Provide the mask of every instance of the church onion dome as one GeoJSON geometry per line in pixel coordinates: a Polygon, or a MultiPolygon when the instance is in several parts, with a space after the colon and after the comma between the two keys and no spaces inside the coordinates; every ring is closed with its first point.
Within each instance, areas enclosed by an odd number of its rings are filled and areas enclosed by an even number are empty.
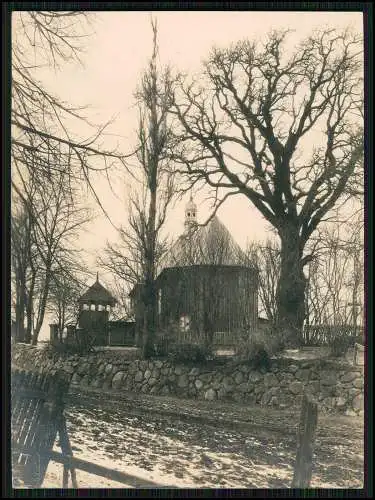
{"type": "Polygon", "coordinates": [[[185,210],[188,211],[196,211],[197,207],[195,203],[194,203],[192,199],[190,199],[186,205],[186,206],[185,210]]]}

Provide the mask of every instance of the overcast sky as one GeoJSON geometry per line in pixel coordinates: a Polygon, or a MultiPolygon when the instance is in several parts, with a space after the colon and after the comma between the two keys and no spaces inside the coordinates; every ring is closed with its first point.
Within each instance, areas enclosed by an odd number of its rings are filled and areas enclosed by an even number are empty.
{"type": "MultiPolygon", "coordinates": [[[[111,146],[117,143],[122,151],[130,151],[135,142],[136,117],[133,94],[139,82],[139,78],[150,57],[152,48],[152,37],[149,12],[124,12],[96,12],[91,28],[94,33],[85,40],[86,51],[83,56],[84,68],[75,63],[65,65],[57,74],[52,70],[43,70],[38,76],[49,90],[70,103],[80,105],[90,105],[89,115],[98,123],[104,123],[116,114],[117,118],[110,131],[120,137],[106,139],[111,146]]],[[[324,27],[345,28],[349,26],[358,32],[362,32],[362,14],[353,12],[253,12],[249,11],[233,12],[164,11],[151,13],[157,20],[160,64],[168,64],[177,69],[191,73],[199,70],[200,64],[213,45],[226,46],[243,38],[262,39],[267,32],[273,29],[288,28],[294,31],[290,39],[291,49],[314,29],[324,27]]],[[[266,238],[269,227],[248,200],[237,195],[221,208],[218,215],[240,245],[244,246],[247,240],[261,240],[266,238]]],[[[96,258],[108,239],[115,241],[116,233],[104,216],[100,215],[91,226],[87,234],[77,245],[91,252],[87,259],[87,266],[96,272],[96,258]]],[[[95,186],[98,194],[115,225],[126,223],[127,186],[117,175],[114,179],[117,198],[112,193],[104,181],[95,186]]],[[[169,215],[167,230],[176,237],[183,229],[184,206],[183,202],[177,205],[169,215]]],[[[202,223],[208,215],[207,209],[198,207],[198,218],[202,223]]],[[[40,338],[48,336],[48,328],[44,328],[40,338]]]]}

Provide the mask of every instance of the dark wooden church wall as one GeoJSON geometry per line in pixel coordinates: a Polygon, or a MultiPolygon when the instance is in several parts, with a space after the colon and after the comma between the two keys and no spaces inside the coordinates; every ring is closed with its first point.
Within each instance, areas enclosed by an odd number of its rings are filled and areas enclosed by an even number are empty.
{"type": "Polygon", "coordinates": [[[159,316],[159,326],[163,328],[172,322],[179,322],[180,317],[184,314],[190,316],[190,330],[202,332],[210,327],[215,331],[235,331],[247,327],[255,326],[257,315],[257,286],[256,275],[252,269],[226,266],[195,266],[183,268],[171,268],[166,270],[157,282],[157,286],[161,289],[161,310],[159,316]]]}

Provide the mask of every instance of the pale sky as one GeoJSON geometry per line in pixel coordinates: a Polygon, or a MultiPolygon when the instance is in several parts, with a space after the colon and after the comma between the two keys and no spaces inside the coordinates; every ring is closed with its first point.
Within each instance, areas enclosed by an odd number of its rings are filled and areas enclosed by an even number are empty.
{"type": "MultiPolygon", "coordinates": [[[[139,78],[148,63],[152,49],[152,36],[149,12],[120,11],[116,12],[97,12],[91,26],[94,34],[85,40],[86,51],[82,57],[84,68],[75,63],[65,65],[57,74],[52,70],[44,70],[37,75],[47,88],[62,99],[76,105],[91,105],[87,114],[97,123],[107,122],[113,116],[118,116],[109,131],[122,137],[103,139],[102,143],[107,148],[117,145],[122,152],[130,151],[135,144],[136,116],[133,94],[139,82],[139,78]]],[[[342,28],[351,27],[360,34],[363,29],[362,13],[350,12],[284,12],[280,11],[258,12],[247,11],[237,12],[158,11],[152,13],[157,20],[160,64],[170,64],[173,68],[191,73],[199,70],[201,61],[206,57],[212,45],[225,46],[244,38],[262,39],[267,32],[274,29],[288,28],[294,31],[290,39],[291,48],[315,29],[325,27],[342,28]]],[[[264,240],[268,235],[268,225],[247,199],[241,196],[231,197],[217,214],[240,245],[244,246],[247,240],[264,240]]],[[[80,248],[87,248],[90,252],[86,264],[94,273],[97,269],[95,261],[107,240],[116,241],[116,233],[103,215],[99,215],[79,244],[80,248]]],[[[126,224],[127,186],[119,176],[114,177],[114,187],[119,199],[113,196],[104,179],[94,187],[115,225],[126,224]]],[[[169,214],[166,230],[176,237],[183,229],[184,202],[180,202],[169,214]]],[[[209,214],[206,206],[200,207],[198,198],[198,220],[202,223],[209,214]]],[[[42,328],[41,339],[49,335],[48,328],[42,328]]],[[[103,277],[104,284],[109,277],[103,277]]]]}

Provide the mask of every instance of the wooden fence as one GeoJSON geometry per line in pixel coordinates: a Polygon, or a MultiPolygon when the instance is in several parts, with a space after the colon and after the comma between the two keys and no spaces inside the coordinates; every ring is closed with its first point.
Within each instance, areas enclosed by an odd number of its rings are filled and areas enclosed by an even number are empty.
{"type": "Polygon", "coordinates": [[[346,337],[353,338],[353,344],[356,339],[362,339],[363,344],[364,333],[364,329],[362,326],[342,325],[309,325],[304,327],[303,334],[305,345],[329,345],[335,337],[346,337]]]}
{"type": "Polygon", "coordinates": [[[11,390],[11,445],[13,485],[28,488],[40,488],[43,483],[49,462],[54,461],[64,465],[62,483],[62,488],[68,488],[68,476],[70,471],[73,488],[78,488],[76,469],[78,469],[137,488],[164,488],[164,486],[137,476],[114,470],[74,457],[71,448],[64,415],[64,397],[68,390],[69,382],[57,375],[43,375],[23,370],[12,369],[11,390]],[[52,450],[58,434],[62,453],[52,450]]]}
{"type": "MultiPolygon", "coordinates": [[[[62,431],[62,420],[64,403],[63,399],[69,387],[69,382],[57,375],[46,375],[13,369],[11,383],[11,433],[12,455],[12,470],[14,475],[29,487],[40,487],[43,481],[49,461],[45,454],[52,450],[58,431],[62,431]]],[[[69,446],[64,448],[65,453],[70,453],[69,446]]],[[[63,440],[65,445],[65,434],[63,440]]]]}

